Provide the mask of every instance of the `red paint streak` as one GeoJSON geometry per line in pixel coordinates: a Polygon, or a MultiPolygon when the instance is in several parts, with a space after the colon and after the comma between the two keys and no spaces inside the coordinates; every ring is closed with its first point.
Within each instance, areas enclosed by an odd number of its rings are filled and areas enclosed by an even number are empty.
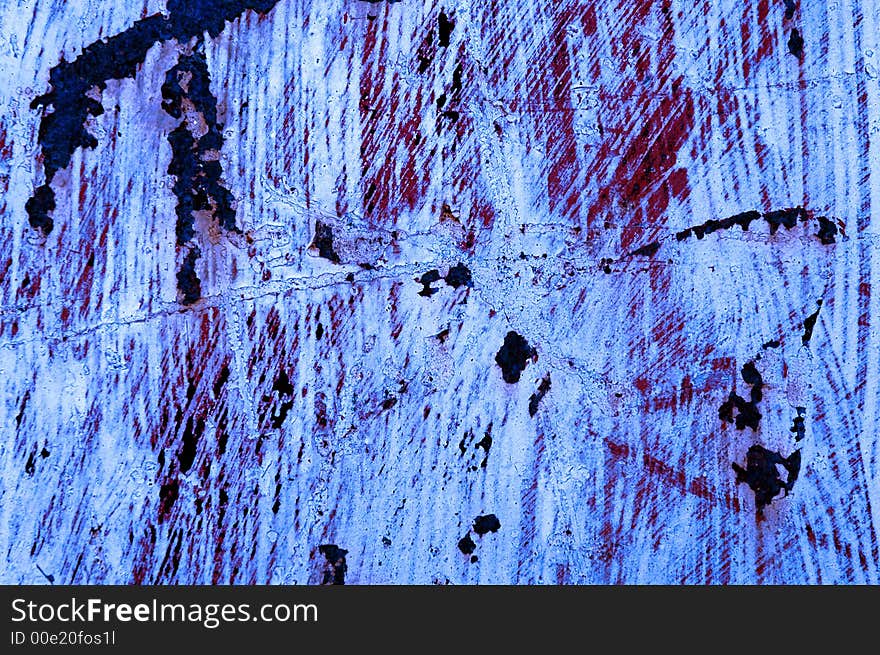
{"type": "MultiPolygon", "coordinates": [[[[720,495],[709,487],[705,479],[695,478],[688,482],[684,471],[676,468],[661,460],[643,452],[642,459],[642,465],[649,475],[659,479],[669,486],[687,494],[693,495],[714,504],[720,504],[735,512],[740,512],[740,505],[737,498],[729,494],[720,495]]],[[[610,464],[631,459],[634,451],[629,445],[606,439],[605,444],[611,457],[610,464]]],[[[611,468],[606,464],[606,470],[611,468]]]]}
{"type": "Polygon", "coordinates": [[[631,143],[624,159],[627,165],[619,166],[611,180],[611,186],[619,188],[625,207],[634,207],[632,218],[624,227],[621,238],[621,248],[628,251],[641,239],[649,241],[656,237],[657,229],[646,233],[645,226],[658,226],[672,198],[680,199],[686,188],[686,172],[682,169],[677,169],[674,185],[670,185],[665,176],[675,165],[677,160],[676,153],[685,143],[693,126],[694,109],[692,95],[688,89],[674,96],[662,98],[658,106],[641,128],[637,136],[631,143]]]}
{"type": "Polygon", "coordinates": [[[542,470],[545,450],[544,433],[538,430],[533,443],[533,462],[531,478],[524,482],[521,489],[520,505],[522,509],[521,516],[519,542],[519,583],[525,583],[528,581],[523,579],[524,570],[532,563],[534,543],[537,533],[537,525],[536,521],[539,478],[542,470]]]}
{"type": "Polygon", "coordinates": [[[437,152],[437,147],[430,148],[422,138],[421,127],[424,100],[422,86],[409,90],[403,86],[396,70],[392,73],[388,84],[386,20],[379,35],[377,21],[370,21],[364,40],[360,89],[362,203],[365,217],[374,226],[394,226],[403,212],[414,210],[422,200],[427,190],[430,179],[431,162],[437,152]]]}
{"type": "Polygon", "coordinates": [[[736,362],[735,358],[731,357],[721,357],[719,358],[713,358],[711,361],[711,366],[713,371],[717,372],[728,371],[734,366],[736,362]]]}
{"type": "Polygon", "coordinates": [[[550,78],[542,68],[535,71],[536,91],[546,93],[546,89],[540,89],[548,82],[553,84],[550,94],[550,108],[560,110],[561,115],[555,116],[554,129],[549,129],[547,135],[547,155],[551,162],[548,173],[547,190],[551,213],[560,210],[563,216],[573,216],[579,209],[581,167],[578,158],[576,136],[574,132],[574,114],[571,104],[571,63],[569,55],[565,28],[576,19],[578,11],[573,7],[556,16],[549,41],[550,78]]]}
{"type": "Polygon", "coordinates": [[[587,7],[582,16],[582,28],[586,37],[593,36],[597,30],[597,23],[595,7],[593,4],[587,7]]]}

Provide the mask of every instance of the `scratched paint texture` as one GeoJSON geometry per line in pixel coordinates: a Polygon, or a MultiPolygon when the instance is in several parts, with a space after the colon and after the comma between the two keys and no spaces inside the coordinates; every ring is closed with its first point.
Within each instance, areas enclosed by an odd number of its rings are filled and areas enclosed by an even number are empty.
{"type": "Polygon", "coordinates": [[[422,1],[126,2],[2,0],[0,10],[0,577],[2,583],[878,583],[880,512],[878,429],[880,334],[880,4],[871,0],[800,2],[796,0],[422,1]],[[59,91],[50,72],[104,38],[154,31],[132,73],[59,91]],[[68,162],[56,159],[40,125],[69,115],[65,97],[84,103],[76,125],[95,140],[71,147],[68,162]],[[213,4],[230,8],[230,20],[185,22],[213,4]]]}

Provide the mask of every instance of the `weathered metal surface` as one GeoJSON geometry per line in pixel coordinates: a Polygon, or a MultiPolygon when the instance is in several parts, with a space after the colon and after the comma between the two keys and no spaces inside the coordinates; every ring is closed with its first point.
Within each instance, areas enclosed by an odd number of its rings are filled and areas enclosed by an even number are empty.
{"type": "Polygon", "coordinates": [[[0,548],[4,583],[647,583],[878,583],[878,437],[880,129],[880,5],[874,2],[705,1],[305,2],[7,2],[0,5],[0,302],[0,548]]]}

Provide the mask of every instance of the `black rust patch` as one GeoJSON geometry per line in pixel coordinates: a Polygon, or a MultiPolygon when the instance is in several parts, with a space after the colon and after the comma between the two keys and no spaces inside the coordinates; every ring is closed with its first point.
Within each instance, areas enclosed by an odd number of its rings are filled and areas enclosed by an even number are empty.
{"type": "MultiPolygon", "coordinates": [[[[200,42],[195,53],[180,57],[178,63],[167,72],[162,88],[162,109],[171,116],[183,120],[168,136],[172,157],[167,172],[175,178],[172,190],[177,199],[176,212],[176,241],[179,248],[185,247],[195,236],[194,211],[208,211],[215,222],[225,230],[240,233],[235,221],[234,197],[221,181],[223,170],[218,156],[223,145],[222,125],[217,122],[217,101],[211,92],[209,74],[203,47],[200,42]]],[[[178,284],[185,306],[194,303],[201,295],[200,285],[193,269],[194,260],[200,255],[197,247],[189,250],[178,276],[178,284]],[[185,277],[180,277],[187,266],[185,277]]]]}
{"type": "Polygon", "coordinates": [[[340,263],[340,259],[334,248],[333,241],[333,232],[330,226],[319,221],[316,221],[315,230],[315,236],[311,245],[318,250],[319,256],[334,263],[340,263]]]}
{"type": "Polygon", "coordinates": [[[787,44],[790,53],[799,59],[802,59],[803,55],[803,51],[804,41],[799,31],[795,28],[793,28],[787,44]]]}
{"type": "Polygon", "coordinates": [[[540,401],[543,399],[551,387],[551,381],[549,372],[541,381],[536,392],[530,396],[528,409],[529,415],[533,417],[537,412],[540,401]]]}
{"type": "Polygon", "coordinates": [[[30,391],[25,391],[20,404],[18,413],[15,418],[16,427],[17,431],[20,428],[24,415],[28,401],[30,397],[30,391]]]}
{"type": "Polygon", "coordinates": [[[100,94],[111,80],[133,78],[152,45],[174,39],[183,44],[207,31],[212,38],[218,36],[225,26],[225,22],[233,20],[248,9],[266,14],[278,0],[169,0],[167,4],[168,17],[155,14],[142,19],[120,34],[91,43],[72,62],[62,61],[51,69],[49,76],[51,91],[34,99],[30,108],[44,108],[38,135],[38,142],[43,158],[45,182],[25,204],[31,226],[47,235],[52,231],[54,225],[51,214],[55,207],[55,197],[51,185],[56,173],[69,165],[73,154],[79,148],[94,149],[98,144],[97,140],[86,128],[87,118],[101,115],[103,108],[92,92],[100,94]]]}
{"type": "Polygon", "coordinates": [[[792,208],[773,211],[764,214],[764,220],[770,225],[770,235],[775,234],[780,226],[784,227],[789,230],[795,227],[799,221],[806,222],[808,217],[803,207],[792,208]]]}
{"type": "Polygon", "coordinates": [[[805,435],[805,417],[806,407],[797,406],[796,409],[797,415],[794,417],[792,426],[789,431],[794,435],[796,441],[800,441],[804,439],[805,435]]]}
{"type": "Polygon", "coordinates": [[[25,208],[29,218],[29,223],[32,228],[40,230],[47,236],[52,230],[54,226],[54,222],[50,215],[54,210],[56,206],[54,192],[46,183],[36,189],[33,196],[26,201],[25,208]]]}
{"type": "Polygon", "coordinates": [[[813,333],[823,301],[820,298],[817,302],[818,307],[815,312],[805,318],[803,325],[802,345],[806,346],[808,345],[813,333]]]}
{"type": "Polygon", "coordinates": [[[442,279],[449,286],[456,289],[462,286],[469,287],[473,286],[471,272],[467,266],[459,262],[455,265],[449,268],[446,275],[442,277],[437,269],[431,269],[414,280],[424,287],[417,294],[423,297],[430,297],[440,290],[430,286],[442,279]]]}
{"type": "Polygon", "coordinates": [[[210,81],[206,58],[199,43],[199,48],[191,55],[181,57],[176,65],[168,71],[162,89],[162,109],[174,118],[197,117],[203,121],[198,134],[193,132],[187,120],[182,120],[180,124],[168,137],[173,156],[167,172],[177,178],[172,188],[177,200],[177,243],[181,246],[193,238],[193,211],[209,211],[216,222],[227,231],[240,232],[235,223],[234,197],[221,181],[223,170],[218,156],[223,145],[223,126],[217,122],[217,101],[210,89],[210,81]]]}
{"type": "Polygon", "coordinates": [[[246,10],[251,10],[261,14],[267,13],[277,4],[278,0],[167,0],[167,10],[172,15],[170,19],[177,30],[187,34],[200,34],[206,30],[212,38],[219,35],[225,27],[224,23],[235,19],[246,10]]]}
{"type": "Polygon", "coordinates": [[[450,19],[442,9],[438,18],[438,43],[439,47],[447,48],[449,46],[451,34],[455,26],[455,21],[450,19]]]}
{"type": "Polygon", "coordinates": [[[438,292],[438,289],[432,288],[431,285],[441,279],[438,269],[431,269],[415,280],[424,287],[417,294],[424,297],[429,297],[438,292]]]}
{"type": "MultiPolygon", "coordinates": [[[[707,235],[722,230],[726,230],[738,225],[744,231],[748,231],[751,223],[763,219],[769,226],[771,235],[775,235],[779,228],[792,229],[799,223],[806,223],[810,218],[806,209],[800,206],[767,212],[763,214],[757,211],[748,211],[723,219],[712,219],[701,224],[686,229],[676,233],[676,240],[680,242],[694,236],[698,239],[702,239],[707,235]]],[[[837,227],[831,220],[825,217],[815,217],[819,225],[819,233],[815,235],[823,245],[829,245],[834,243],[834,236],[837,232],[837,227]]]]}
{"type": "Polygon", "coordinates": [[[321,585],[344,585],[347,569],[346,556],[348,551],[332,544],[319,545],[319,551],[325,558],[326,562],[322,572],[321,585]]]}
{"type": "Polygon", "coordinates": [[[143,62],[147,52],[154,43],[173,37],[173,22],[157,14],[139,21],[129,29],[106,40],[97,41],[89,46],[72,62],[62,61],[50,71],[49,82],[53,90],[32,100],[31,109],[43,107],[44,111],[39,130],[38,139],[43,158],[45,182],[26,204],[31,226],[48,234],[54,226],[50,214],[55,207],[54,192],[50,186],[57,172],[68,166],[75,151],[80,147],[90,149],[97,147],[97,139],[86,130],[86,123],[89,117],[103,114],[101,103],[88,95],[92,88],[102,92],[108,80],[134,77],[137,67],[143,62]]]}
{"type": "Polygon", "coordinates": [[[792,491],[795,482],[799,474],[801,463],[801,455],[799,450],[786,458],[776,452],[770,451],[757,444],[750,447],[747,454],[747,463],[745,469],[736,463],[731,464],[737,476],[737,483],[745,482],[755,493],[756,513],[759,520],[763,517],[763,510],[780,492],[784,491],[786,495],[792,491]],[[781,465],[787,473],[785,482],[781,478],[777,465],[781,465]]]}
{"type": "Polygon", "coordinates": [[[475,444],[475,448],[482,448],[485,453],[484,457],[480,465],[484,470],[487,466],[487,462],[493,441],[491,434],[492,434],[493,423],[489,423],[487,430],[482,439],[475,444]]]}
{"type": "Polygon", "coordinates": [[[734,392],[730,393],[727,401],[723,403],[719,409],[719,418],[726,422],[735,422],[736,430],[743,430],[748,426],[754,431],[758,430],[760,420],[762,416],[758,410],[757,405],[762,399],[763,380],[754,363],[749,361],[741,370],[741,374],[745,383],[751,386],[750,400],[746,400],[734,392]]]}
{"type": "Polygon", "coordinates": [[[198,301],[201,297],[201,287],[200,280],[195,271],[195,264],[201,253],[198,247],[194,245],[186,254],[177,274],[178,288],[182,304],[186,305],[190,305],[198,301]]]}
{"type": "Polygon", "coordinates": [[[501,526],[500,522],[496,515],[492,514],[477,516],[473,523],[473,529],[475,533],[481,537],[490,532],[497,532],[501,526]]]}
{"type": "Polygon", "coordinates": [[[467,441],[473,438],[473,434],[471,430],[467,430],[464,434],[459,444],[459,449],[462,457],[467,453],[467,447],[466,445],[467,441]]]}
{"type": "Polygon", "coordinates": [[[835,222],[825,217],[821,216],[816,218],[819,224],[819,230],[815,236],[818,238],[823,245],[830,245],[836,243],[836,236],[838,232],[838,227],[835,222]]]}
{"type": "Polygon", "coordinates": [[[460,110],[462,102],[462,82],[463,69],[461,63],[457,63],[453,71],[452,81],[449,87],[442,95],[443,103],[437,105],[437,117],[435,125],[435,131],[439,136],[445,121],[447,127],[451,127],[455,125],[461,116],[460,110]]]}
{"type": "Polygon", "coordinates": [[[744,231],[748,231],[750,224],[755,221],[761,219],[761,214],[756,211],[748,211],[724,219],[716,220],[712,219],[702,224],[688,228],[676,234],[676,239],[681,242],[693,235],[699,239],[703,239],[705,235],[721,230],[729,229],[738,224],[744,231]]]}
{"type": "Polygon", "coordinates": [[[181,449],[178,455],[179,466],[182,473],[188,472],[194,461],[197,451],[198,442],[204,430],[205,422],[203,418],[198,418],[194,423],[192,415],[187,420],[187,422],[182,437],[182,444],[181,449]]]}
{"type": "Polygon", "coordinates": [[[473,285],[471,273],[468,267],[460,262],[454,266],[450,267],[444,279],[447,285],[453,288],[457,288],[461,286],[472,287],[473,285]]]}
{"type": "Polygon", "coordinates": [[[277,393],[279,401],[280,401],[276,415],[272,419],[272,429],[279,429],[283,424],[294,403],[294,391],[286,371],[281,370],[273,384],[272,391],[277,393]]]}
{"type": "Polygon", "coordinates": [[[494,359],[502,371],[502,377],[506,383],[511,384],[519,382],[521,375],[529,360],[537,358],[537,352],[520,334],[510,330],[505,337],[503,344],[494,359]]]}
{"type": "Polygon", "coordinates": [[[629,257],[641,256],[649,258],[653,257],[659,249],[661,244],[657,241],[654,241],[639,248],[633,251],[628,254],[629,257]]]}
{"type": "MultiPolygon", "coordinates": [[[[497,532],[501,526],[500,522],[494,514],[488,514],[475,517],[473,524],[472,529],[481,539],[485,534],[497,532]]],[[[469,562],[474,563],[478,561],[478,557],[472,554],[476,551],[476,544],[471,536],[470,529],[458,542],[458,549],[465,555],[471,556],[469,562]]]]}

